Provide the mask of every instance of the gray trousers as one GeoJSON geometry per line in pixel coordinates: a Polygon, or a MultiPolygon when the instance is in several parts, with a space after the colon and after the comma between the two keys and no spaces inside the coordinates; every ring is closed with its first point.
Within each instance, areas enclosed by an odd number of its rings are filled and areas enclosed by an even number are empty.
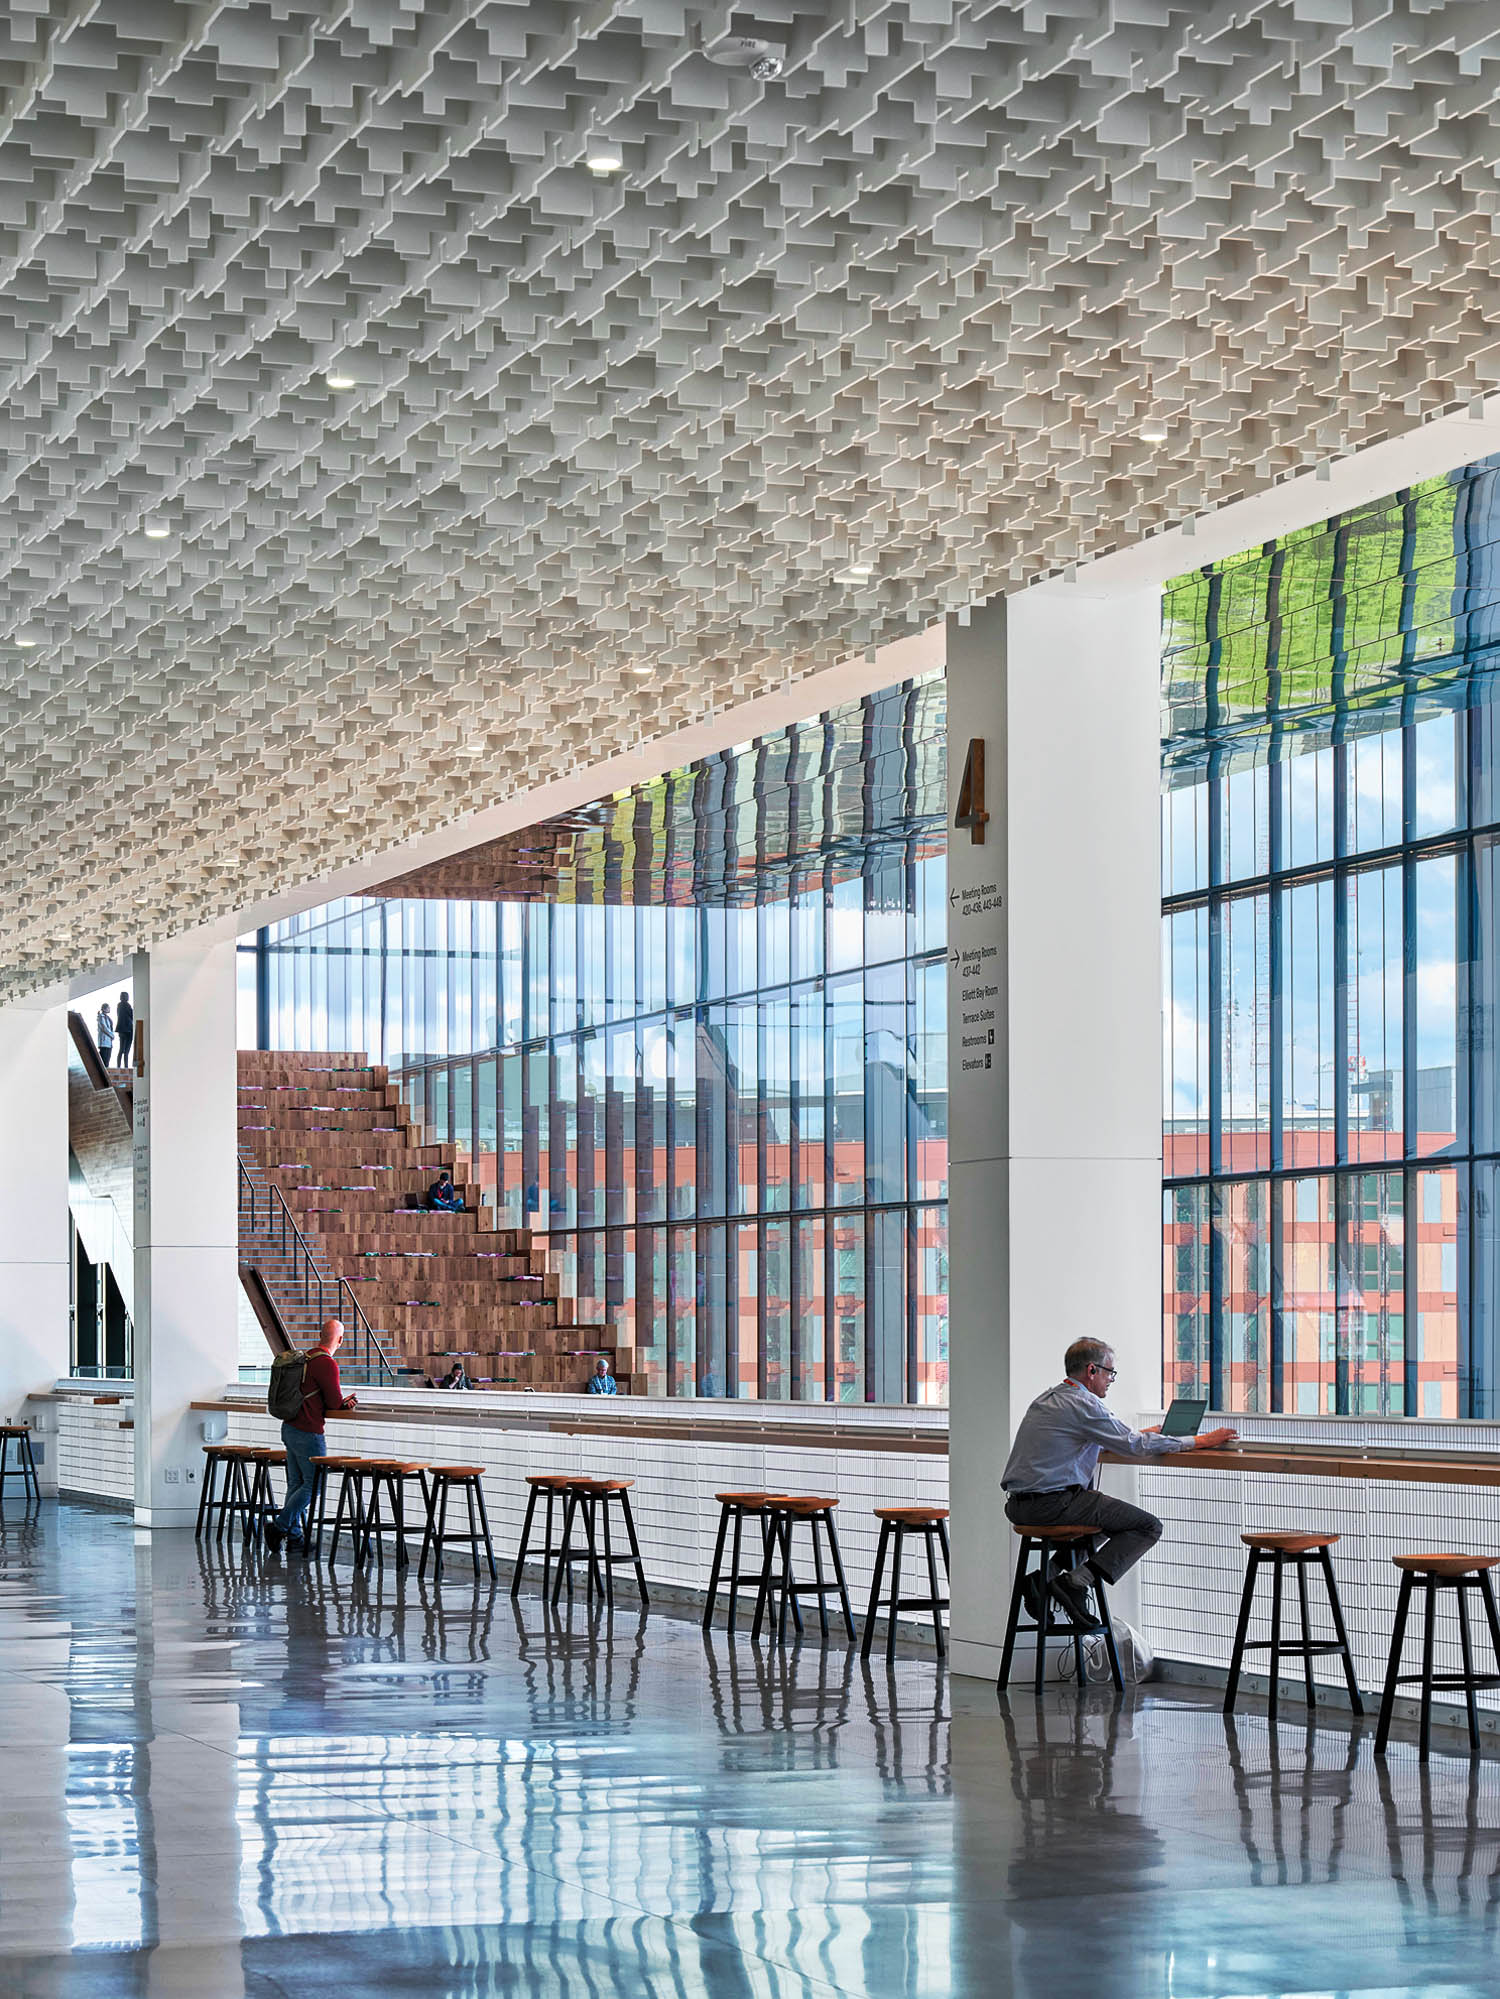
{"type": "Polygon", "coordinates": [[[1097,1529],[1099,1537],[1090,1556],[1091,1564],[1112,1586],[1160,1540],[1164,1523],[1145,1510],[1088,1487],[1075,1487],[1052,1493],[1008,1495],[1006,1505],[1007,1516],[1016,1526],[1087,1526],[1097,1529]]]}

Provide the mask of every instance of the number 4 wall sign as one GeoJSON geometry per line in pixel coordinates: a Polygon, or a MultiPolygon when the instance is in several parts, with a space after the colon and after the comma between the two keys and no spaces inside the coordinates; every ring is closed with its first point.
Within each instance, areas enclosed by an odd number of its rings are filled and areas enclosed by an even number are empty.
{"type": "Polygon", "coordinates": [[[985,829],[990,816],[985,807],[985,740],[981,737],[972,737],[969,743],[959,791],[954,823],[956,829],[969,829],[972,844],[984,844],[985,829]]]}

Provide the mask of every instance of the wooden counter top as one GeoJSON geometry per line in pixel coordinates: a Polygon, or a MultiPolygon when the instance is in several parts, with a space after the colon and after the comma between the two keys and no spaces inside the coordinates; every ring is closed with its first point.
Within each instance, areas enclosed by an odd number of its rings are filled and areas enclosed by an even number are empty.
{"type": "MultiPolygon", "coordinates": [[[[775,1416],[744,1415],[734,1419],[704,1415],[662,1416],[660,1403],[640,1398],[614,1398],[608,1411],[591,1409],[574,1415],[551,1408],[532,1410],[508,1398],[503,1404],[484,1394],[454,1395],[441,1405],[426,1403],[403,1406],[365,1404],[351,1412],[328,1411],[328,1421],[358,1420],[437,1427],[536,1428],[557,1436],[614,1436],[625,1433],[634,1438],[847,1451],[893,1451],[947,1456],[947,1430],[893,1422],[840,1423],[836,1416],[808,1416],[799,1421],[778,1421],[775,1416]]],[[[194,1411],[265,1414],[264,1403],[229,1396],[193,1402],[194,1411]]]]}
{"type": "Polygon", "coordinates": [[[1105,1455],[1102,1463],[1147,1465],[1156,1470],[1230,1471],[1244,1473],[1500,1487],[1500,1452],[1423,1455],[1373,1450],[1361,1453],[1334,1446],[1279,1446],[1252,1443],[1144,1460],[1105,1455]]]}

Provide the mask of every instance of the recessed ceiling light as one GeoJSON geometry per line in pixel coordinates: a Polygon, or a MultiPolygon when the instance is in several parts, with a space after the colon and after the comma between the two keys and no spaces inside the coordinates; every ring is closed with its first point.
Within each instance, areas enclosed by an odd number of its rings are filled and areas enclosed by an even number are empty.
{"type": "Polygon", "coordinates": [[[874,565],[870,563],[859,563],[849,565],[844,574],[847,579],[857,581],[865,580],[874,574],[874,565]]]}
{"type": "Polygon", "coordinates": [[[597,176],[604,177],[620,171],[623,167],[623,157],[612,147],[603,144],[591,147],[586,156],[586,164],[589,171],[597,176]]]}
{"type": "Polygon", "coordinates": [[[326,372],[324,379],[328,388],[337,392],[352,390],[357,386],[356,378],[343,372],[337,371],[326,372]]]}
{"type": "Polygon", "coordinates": [[[1142,441],[1153,444],[1165,442],[1169,434],[1169,427],[1166,419],[1160,415],[1150,415],[1140,425],[1139,435],[1142,441]]]}
{"type": "Polygon", "coordinates": [[[652,665],[644,663],[628,665],[625,670],[633,675],[644,677],[652,674],[654,669],[652,665]]]}
{"type": "Polygon", "coordinates": [[[169,537],[171,531],[168,526],[160,522],[153,521],[145,525],[143,531],[146,538],[154,540],[161,540],[169,537]]]}
{"type": "Polygon", "coordinates": [[[39,638],[28,635],[18,635],[14,641],[19,649],[35,649],[40,643],[39,638]]]}

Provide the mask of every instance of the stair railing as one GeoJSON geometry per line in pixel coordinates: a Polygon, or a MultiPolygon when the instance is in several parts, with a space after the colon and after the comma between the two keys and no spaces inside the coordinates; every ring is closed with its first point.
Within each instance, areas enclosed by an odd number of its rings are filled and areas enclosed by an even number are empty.
{"type": "Polygon", "coordinates": [[[238,1160],[240,1219],[293,1266],[293,1283],[300,1286],[302,1304],[316,1307],[319,1319],[336,1317],[345,1327],[350,1340],[349,1365],[364,1369],[375,1385],[395,1384],[398,1377],[350,1284],[341,1276],[326,1279],[280,1189],[272,1183],[258,1187],[242,1158],[238,1160]]]}

